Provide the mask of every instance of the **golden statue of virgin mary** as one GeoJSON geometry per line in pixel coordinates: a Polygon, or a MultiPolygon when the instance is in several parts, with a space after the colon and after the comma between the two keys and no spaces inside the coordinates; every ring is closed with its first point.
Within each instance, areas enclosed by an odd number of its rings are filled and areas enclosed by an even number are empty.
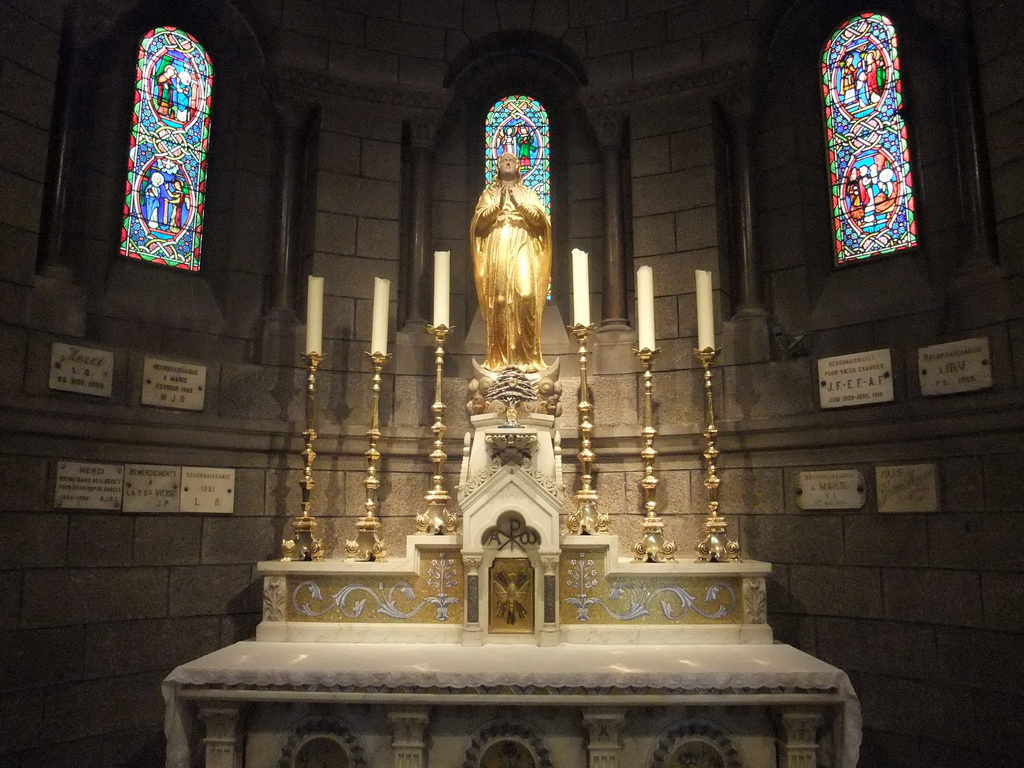
{"type": "Polygon", "coordinates": [[[526,373],[546,369],[541,352],[541,323],[550,276],[552,252],[550,219],[539,196],[523,184],[517,157],[507,152],[497,159],[497,179],[485,188],[480,197],[471,223],[470,232],[476,284],[480,307],[486,324],[487,352],[485,368],[496,372],[513,365],[526,373]]]}

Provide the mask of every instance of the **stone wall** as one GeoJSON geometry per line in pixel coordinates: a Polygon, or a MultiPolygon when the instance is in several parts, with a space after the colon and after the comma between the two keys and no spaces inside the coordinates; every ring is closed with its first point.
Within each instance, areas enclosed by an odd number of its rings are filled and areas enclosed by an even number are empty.
{"type": "MultiPolygon", "coordinates": [[[[252,564],[275,556],[298,508],[304,374],[295,355],[265,356],[265,320],[275,255],[277,117],[282,95],[321,108],[310,151],[309,226],[296,275],[324,274],[326,359],[319,379],[314,509],[336,542],[351,535],[362,511],[372,276],[393,279],[392,328],[410,289],[399,277],[408,237],[408,128],[416,119],[435,123],[432,244],[465,263],[468,214],[477,193],[473,121],[455,78],[487,42],[520,31],[546,56],[555,52],[581,79],[562,111],[574,126],[564,154],[564,242],[591,249],[595,311],[600,290],[601,182],[592,122],[601,110],[619,110],[627,119],[629,268],[654,265],[659,345],[655,383],[660,508],[684,558],[698,539],[704,511],[700,384],[694,357],[694,268],[716,272],[716,308],[726,330],[734,308],[735,240],[730,234],[718,111],[746,61],[767,68],[756,156],[757,252],[764,264],[770,318],[785,335],[806,335],[808,353],[716,366],[723,510],[747,557],[774,562],[768,608],[777,636],[850,672],[865,709],[864,765],[1009,764],[1023,733],[1019,653],[1024,564],[1018,554],[1024,336],[1020,301],[1022,193],[1020,12],[1013,3],[972,3],[1004,305],[999,316],[957,328],[946,323],[951,277],[964,241],[937,54],[923,31],[907,30],[906,73],[921,187],[922,249],[840,274],[829,271],[827,204],[816,76],[818,40],[776,3],[629,1],[517,3],[353,2],[216,3],[216,14],[192,17],[220,64],[209,175],[207,269],[193,282],[116,256],[134,32],[162,9],[155,3],[141,17],[112,7],[93,33],[87,84],[93,100],[82,122],[68,232],[89,321],[81,338],[45,331],[30,321],[61,20],[58,4],[0,1],[0,344],[6,353],[0,372],[0,657],[0,761],[14,765],[156,765],[162,761],[160,681],[173,666],[252,634],[260,608],[252,564]],[[235,512],[230,516],[127,514],[58,509],[52,504],[56,462],[65,459],[235,468],[235,512]],[[815,357],[887,347],[893,352],[896,400],[890,404],[825,412],[818,407],[815,357]],[[973,336],[990,338],[995,385],[988,392],[922,398],[916,376],[917,346],[973,336]],[[198,414],[150,408],[139,403],[144,357],[169,355],[208,366],[206,409],[198,414]],[[109,349],[115,358],[114,392],[109,400],[49,390],[46,377],[53,340],[109,349]],[[934,462],[939,472],[940,512],[910,514],[877,512],[875,466],[934,462]],[[866,507],[837,513],[799,509],[795,489],[799,471],[858,468],[868,481],[866,507]],[[775,57],[772,41],[798,41],[784,62],[775,57]]],[[[427,489],[431,378],[420,365],[395,361],[384,381],[382,512],[386,544],[398,555],[427,489]]],[[[637,376],[628,366],[592,378],[599,492],[625,544],[638,536],[640,511],[637,376]]],[[[568,489],[574,479],[576,381],[572,354],[563,356],[563,429],[568,489]]],[[[457,470],[466,385],[453,364],[447,381],[449,469],[457,470]]],[[[453,273],[453,348],[463,343],[476,303],[467,269],[453,273]]],[[[827,2],[810,27],[827,29],[852,5],[827,2]]],[[[512,74],[492,87],[524,84],[512,74]]],[[[555,292],[567,319],[568,292],[555,292]]],[[[294,285],[301,320],[302,280],[294,285]]]]}

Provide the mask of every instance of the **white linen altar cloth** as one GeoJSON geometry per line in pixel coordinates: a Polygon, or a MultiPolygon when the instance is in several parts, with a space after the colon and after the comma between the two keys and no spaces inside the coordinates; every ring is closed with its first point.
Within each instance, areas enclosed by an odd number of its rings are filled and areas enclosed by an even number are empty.
{"type": "MultiPolygon", "coordinates": [[[[788,693],[825,695],[842,704],[844,719],[844,768],[856,767],[861,739],[860,705],[846,673],[790,646],[781,644],[741,645],[561,645],[553,647],[495,644],[473,647],[438,644],[362,644],[243,641],[176,668],[163,682],[168,768],[190,768],[191,724],[185,700],[198,697],[244,701],[296,700],[298,693],[339,702],[402,697],[404,702],[444,696],[453,704],[470,702],[460,696],[471,694],[479,701],[515,695],[516,705],[528,705],[531,692],[538,692],[536,704],[566,703],[569,698],[584,705],[582,694],[610,694],[604,705],[630,704],[629,694],[635,693],[650,705],[657,696],[703,699],[701,703],[713,704],[716,697],[765,697],[764,705],[788,693]]],[[[598,704],[592,697],[585,704],[598,704]]]]}

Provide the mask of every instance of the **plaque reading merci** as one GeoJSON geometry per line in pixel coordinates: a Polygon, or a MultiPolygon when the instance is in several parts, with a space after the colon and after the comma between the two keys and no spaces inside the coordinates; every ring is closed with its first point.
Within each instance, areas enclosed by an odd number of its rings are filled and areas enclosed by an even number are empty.
{"type": "Polygon", "coordinates": [[[184,513],[211,513],[228,514],[233,513],[235,470],[231,469],[203,467],[181,467],[181,484],[180,511],[184,513]]]}

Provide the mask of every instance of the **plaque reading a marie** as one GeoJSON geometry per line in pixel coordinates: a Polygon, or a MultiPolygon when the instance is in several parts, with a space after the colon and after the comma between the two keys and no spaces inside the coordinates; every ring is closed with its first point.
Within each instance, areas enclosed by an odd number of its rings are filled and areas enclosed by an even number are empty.
{"type": "Polygon", "coordinates": [[[168,466],[129,464],[125,468],[126,474],[125,479],[123,508],[124,512],[179,512],[181,466],[168,466]]]}
{"type": "Polygon", "coordinates": [[[987,337],[981,337],[920,348],[918,352],[918,365],[921,393],[925,396],[943,395],[985,389],[993,386],[989,350],[989,341],[987,337]]]}
{"type": "Polygon", "coordinates": [[[807,471],[799,473],[797,489],[797,500],[800,509],[858,509],[864,506],[866,499],[866,488],[863,474],[857,470],[830,470],[826,471],[807,471]]]}
{"type": "Polygon", "coordinates": [[[182,467],[181,478],[180,512],[189,513],[204,513],[229,514],[233,512],[235,473],[233,468],[228,469],[204,467],[182,467]]]}
{"type": "Polygon", "coordinates": [[[818,359],[819,394],[821,408],[828,409],[888,402],[894,400],[890,349],[883,349],[843,356],[818,359]]]}
{"type": "Polygon", "coordinates": [[[124,474],[124,465],[118,465],[68,461],[60,461],[57,465],[57,473],[54,497],[54,507],[61,508],[121,510],[124,474]]]}
{"type": "Polygon", "coordinates": [[[202,365],[162,360],[147,357],[144,362],[141,404],[146,405],[188,410],[201,411],[205,408],[205,396],[207,368],[202,365]]]}
{"type": "Polygon", "coordinates": [[[496,558],[490,568],[489,583],[489,614],[488,631],[493,634],[533,634],[535,627],[534,583],[533,568],[528,558],[496,558]]]}
{"type": "Polygon", "coordinates": [[[114,355],[112,351],[83,347],[56,342],[51,345],[51,359],[48,385],[50,389],[80,393],[103,397],[110,397],[112,393],[113,365],[114,355]]]}

